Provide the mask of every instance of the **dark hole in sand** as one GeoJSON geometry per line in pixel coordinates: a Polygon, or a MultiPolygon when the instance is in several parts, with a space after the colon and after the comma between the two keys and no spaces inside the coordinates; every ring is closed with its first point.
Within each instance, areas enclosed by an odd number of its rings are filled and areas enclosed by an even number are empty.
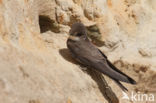
{"type": "Polygon", "coordinates": [[[51,31],[57,33],[59,32],[59,27],[56,22],[55,24],[55,21],[54,21],[50,18],[47,16],[43,15],[39,15],[39,20],[40,32],[43,33],[47,31],[51,31]]]}

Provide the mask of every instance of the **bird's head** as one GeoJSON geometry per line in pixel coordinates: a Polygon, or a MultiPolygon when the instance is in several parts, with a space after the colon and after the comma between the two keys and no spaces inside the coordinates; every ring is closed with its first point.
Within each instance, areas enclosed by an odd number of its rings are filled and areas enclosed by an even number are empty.
{"type": "Polygon", "coordinates": [[[74,23],[71,27],[70,31],[69,32],[70,36],[80,37],[81,36],[86,36],[87,32],[86,34],[86,29],[84,25],[85,24],[80,23],[76,22],[78,23],[74,23]]]}

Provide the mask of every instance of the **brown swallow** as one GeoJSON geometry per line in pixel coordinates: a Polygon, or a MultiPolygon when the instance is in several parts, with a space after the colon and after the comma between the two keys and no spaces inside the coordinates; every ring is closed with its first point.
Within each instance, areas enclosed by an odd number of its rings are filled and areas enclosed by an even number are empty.
{"type": "Polygon", "coordinates": [[[106,55],[99,50],[96,46],[91,43],[87,36],[87,34],[85,26],[81,23],[74,23],[71,28],[71,29],[69,33],[70,35],[67,41],[67,46],[71,53],[74,58],[81,63],[89,67],[93,68],[98,71],[106,75],[112,79],[118,84],[121,89],[125,91],[125,90],[128,91],[128,89],[121,84],[120,81],[132,84],[136,84],[136,81],[134,80],[130,77],[122,72],[118,69],[108,60],[106,55]]]}

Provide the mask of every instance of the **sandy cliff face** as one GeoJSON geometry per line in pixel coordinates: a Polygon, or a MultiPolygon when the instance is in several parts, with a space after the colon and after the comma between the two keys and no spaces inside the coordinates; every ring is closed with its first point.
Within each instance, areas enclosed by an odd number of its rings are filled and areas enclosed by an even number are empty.
{"type": "MultiPolygon", "coordinates": [[[[99,47],[118,68],[135,79],[139,83],[135,86],[124,84],[129,90],[128,94],[131,95],[131,92],[152,93],[154,94],[156,100],[156,74],[155,70],[156,66],[156,35],[155,37],[156,29],[155,27],[156,23],[156,4],[155,0],[0,0],[0,96],[0,100],[4,103],[103,103],[108,102],[106,98],[104,98],[96,82],[86,72],[82,71],[85,67],[82,67],[74,61],[66,48],[66,42],[71,24],[77,21],[82,21],[88,28],[95,26],[100,31],[96,32],[95,28],[90,28],[95,32],[89,32],[89,36],[93,37],[92,40],[96,39],[103,44],[99,47]]],[[[121,103],[130,103],[133,101],[121,99],[122,93],[120,89],[116,84],[106,77],[106,79],[119,99],[121,103]]],[[[141,103],[145,103],[147,101],[141,101],[141,103]]]]}

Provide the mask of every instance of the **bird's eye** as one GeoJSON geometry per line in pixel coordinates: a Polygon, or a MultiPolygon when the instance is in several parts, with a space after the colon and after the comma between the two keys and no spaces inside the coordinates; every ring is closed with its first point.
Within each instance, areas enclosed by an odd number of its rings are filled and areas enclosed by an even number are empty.
{"type": "Polygon", "coordinates": [[[81,33],[77,33],[77,36],[81,36],[81,33]]]}
{"type": "Polygon", "coordinates": [[[77,36],[81,36],[83,34],[81,33],[76,32],[72,35],[77,36]]]}

